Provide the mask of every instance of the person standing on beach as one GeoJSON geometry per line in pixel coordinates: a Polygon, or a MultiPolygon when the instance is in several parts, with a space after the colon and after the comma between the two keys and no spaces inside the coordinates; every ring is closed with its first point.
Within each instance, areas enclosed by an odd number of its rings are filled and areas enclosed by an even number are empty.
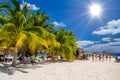
{"type": "Polygon", "coordinates": [[[111,54],[109,54],[109,61],[111,61],[111,54]]]}
{"type": "Polygon", "coordinates": [[[108,59],[108,54],[106,54],[106,57],[105,55],[106,58],[106,62],[108,59]]]}
{"type": "Polygon", "coordinates": [[[38,62],[40,62],[41,56],[40,50],[36,56],[36,60],[37,58],[38,62]]]}
{"type": "Polygon", "coordinates": [[[55,55],[53,54],[51,54],[51,61],[54,62],[55,60],[55,55]]]}
{"type": "Polygon", "coordinates": [[[95,59],[97,62],[97,58],[98,56],[99,55],[95,54],[95,59]]]}
{"type": "Polygon", "coordinates": [[[94,61],[94,54],[92,54],[92,61],[94,61]]]}
{"type": "Polygon", "coordinates": [[[99,53],[99,61],[101,61],[101,55],[99,53]]]}
{"type": "Polygon", "coordinates": [[[44,60],[47,61],[47,54],[45,53],[42,55],[44,56],[44,60]]]}
{"type": "Polygon", "coordinates": [[[103,63],[104,61],[104,55],[103,53],[102,57],[103,63]]]}

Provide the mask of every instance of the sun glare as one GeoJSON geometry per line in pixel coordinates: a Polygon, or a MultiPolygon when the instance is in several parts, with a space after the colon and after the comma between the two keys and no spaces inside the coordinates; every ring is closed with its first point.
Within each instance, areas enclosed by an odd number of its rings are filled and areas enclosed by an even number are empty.
{"type": "Polygon", "coordinates": [[[94,4],[89,7],[89,11],[92,16],[100,16],[102,11],[102,10],[101,6],[97,4],[94,4]]]}

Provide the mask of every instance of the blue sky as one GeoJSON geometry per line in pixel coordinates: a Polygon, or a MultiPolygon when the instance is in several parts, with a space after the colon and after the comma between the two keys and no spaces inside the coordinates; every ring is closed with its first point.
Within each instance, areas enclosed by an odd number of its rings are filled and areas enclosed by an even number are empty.
{"type": "Polygon", "coordinates": [[[72,31],[75,35],[77,40],[77,42],[79,45],[79,47],[84,48],[89,51],[109,51],[120,52],[120,0],[27,0],[27,3],[34,8],[31,9],[35,10],[39,8],[44,11],[49,15],[51,16],[50,22],[52,22],[58,27],[62,26],[64,29],[72,31]],[[94,17],[89,14],[89,9],[91,4],[94,4],[92,3],[98,4],[102,7],[102,11],[101,16],[97,17],[98,16],[94,16],[94,17]]]}

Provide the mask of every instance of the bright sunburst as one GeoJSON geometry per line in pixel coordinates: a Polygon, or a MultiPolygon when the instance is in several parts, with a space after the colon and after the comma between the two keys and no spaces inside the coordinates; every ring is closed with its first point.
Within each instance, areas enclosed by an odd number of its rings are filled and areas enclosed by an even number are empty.
{"type": "Polygon", "coordinates": [[[89,13],[93,16],[98,16],[99,17],[100,16],[102,11],[102,7],[100,5],[96,4],[91,4],[93,5],[90,5],[89,9],[89,13]]]}

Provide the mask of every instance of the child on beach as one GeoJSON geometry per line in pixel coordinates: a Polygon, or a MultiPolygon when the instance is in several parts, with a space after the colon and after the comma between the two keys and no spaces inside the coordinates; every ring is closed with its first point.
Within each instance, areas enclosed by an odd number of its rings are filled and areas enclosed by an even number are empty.
{"type": "Polygon", "coordinates": [[[61,61],[61,57],[62,56],[58,55],[58,61],[61,61]]]}

